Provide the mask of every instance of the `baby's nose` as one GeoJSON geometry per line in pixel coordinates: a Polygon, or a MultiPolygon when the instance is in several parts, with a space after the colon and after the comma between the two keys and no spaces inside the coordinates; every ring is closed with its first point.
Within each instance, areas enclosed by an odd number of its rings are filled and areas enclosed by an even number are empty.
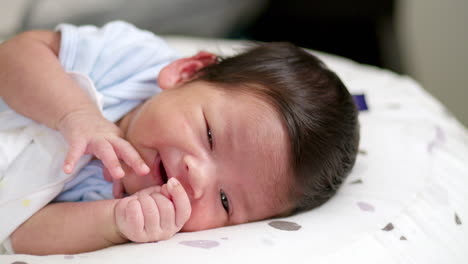
{"type": "Polygon", "coordinates": [[[185,174],[190,190],[186,190],[191,193],[193,199],[197,200],[202,198],[205,193],[210,186],[209,174],[209,170],[208,165],[204,162],[199,160],[192,156],[188,155],[184,157],[185,174]]]}

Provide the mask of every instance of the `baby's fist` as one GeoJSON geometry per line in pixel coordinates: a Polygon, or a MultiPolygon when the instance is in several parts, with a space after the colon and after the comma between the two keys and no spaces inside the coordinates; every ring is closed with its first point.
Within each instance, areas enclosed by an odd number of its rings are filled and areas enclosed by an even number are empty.
{"type": "Polygon", "coordinates": [[[182,186],[175,178],[171,178],[166,185],[149,187],[119,201],[115,208],[115,222],[120,233],[128,239],[135,242],[151,242],[168,239],[180,230],[190,217],[191,211],[190,201],[187,194],[182,186]]]}

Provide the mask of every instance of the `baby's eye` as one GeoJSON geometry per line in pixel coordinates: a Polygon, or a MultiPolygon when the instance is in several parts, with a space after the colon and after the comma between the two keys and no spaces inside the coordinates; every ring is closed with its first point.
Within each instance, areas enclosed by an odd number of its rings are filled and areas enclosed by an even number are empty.
{"type": "Polygon", "coordinates": [[[210,148],[211,149],[213,148],[212,133],[207,123],[207,135],[210,148]]]}
{"type": "Polygon", "coordinates": [[[227,197],[223,190],[220,190],[220,194],[221,202],[223,206],[223,207],[228,214],[229,214],[229,202],[227,197]]]}

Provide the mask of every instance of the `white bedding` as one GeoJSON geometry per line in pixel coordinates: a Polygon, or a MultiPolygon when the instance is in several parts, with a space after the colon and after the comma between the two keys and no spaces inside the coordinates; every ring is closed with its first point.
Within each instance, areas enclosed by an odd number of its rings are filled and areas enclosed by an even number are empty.
{"type": "MultiPolygon", "coordinates": [[[[318,53],[330,68],[336,71],[353,94],[365,94],[369,110],[360,113],[361,131],[361,144],[356,166],[335,197],[319,208],[290,217],[190,233],[179,233],[170,240],[147,244],[127,244],[93,252],[69,256],[59,255],[43,257],[24,255],[0,256],[0,263],[172,263],[285,263],[468,263],[468,132],[448,111],[410,78],[369,66],[360,65],[346,59],[318,53]]],[[[167,40],[183,53],[189,55],[200,49],[212,51],[219,54],[230,55],[242,49],[242,42],[198,39],[172,37],[167,40]]]]}

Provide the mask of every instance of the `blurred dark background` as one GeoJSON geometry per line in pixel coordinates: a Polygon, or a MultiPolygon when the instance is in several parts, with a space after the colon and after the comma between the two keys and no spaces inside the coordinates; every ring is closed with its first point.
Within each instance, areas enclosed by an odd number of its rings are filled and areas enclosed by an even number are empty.
{"type": "Polygon", "coordinates": [[[344,56],[363,63],[380,66],[384,66],[384,57],[381,45],[384,36],[378,32],[392,20],[394,12],[394,0],[356,0],[352,1],[334,0],[321,1],[301,0],[270,0],[261,14],[247,27],[238,32],[233,32],[233,36],[264,41],[289,41],[304,47],[344,56]]]}
{"type": "MultiPolygon", "coordinates": [[[[399,70],[397,65],[386,65],[381,45],[389,40],[383,41],[382,27],[386,25],[391,29],[394,10],[394,0],[325,0],[206,0],[103,0],[99,1],[83,0],[19,0],[16,4],[8,3],[20,8],[16,31],[41,28],[53,28],[56,24],[66,22],[79,25],[88,24],[101,25],[111,20],[120,19],[128,21],[138,26],[160,34],[172,34],[222,38],[249,39],[263,41],[289,41],[301,46],[347,57],[360,62],[399,70]]],[[[384,32],[392,32],[387,28],[384,32]]]]}
{"type": "Polygon", "coordinates": [[[22,31],[32,29],[53,29],[57,24],[65,22],[80,25],[89,24],[100,25],[116,19],[125,20],[139,27],[164,35],[177,35],[213,38],[249,39],[263,41],[289,41],[304,47],[346,57],[361,63],[374,65],[400,73],[409,75],[421,83],[426,89],[440,100],[468,127],[468,108],[466,103],[468,76],[466,72],[468,65],[468,1],[463,0],[260,0],[60,0],[0,0],[0,41],[22,31]]]}

